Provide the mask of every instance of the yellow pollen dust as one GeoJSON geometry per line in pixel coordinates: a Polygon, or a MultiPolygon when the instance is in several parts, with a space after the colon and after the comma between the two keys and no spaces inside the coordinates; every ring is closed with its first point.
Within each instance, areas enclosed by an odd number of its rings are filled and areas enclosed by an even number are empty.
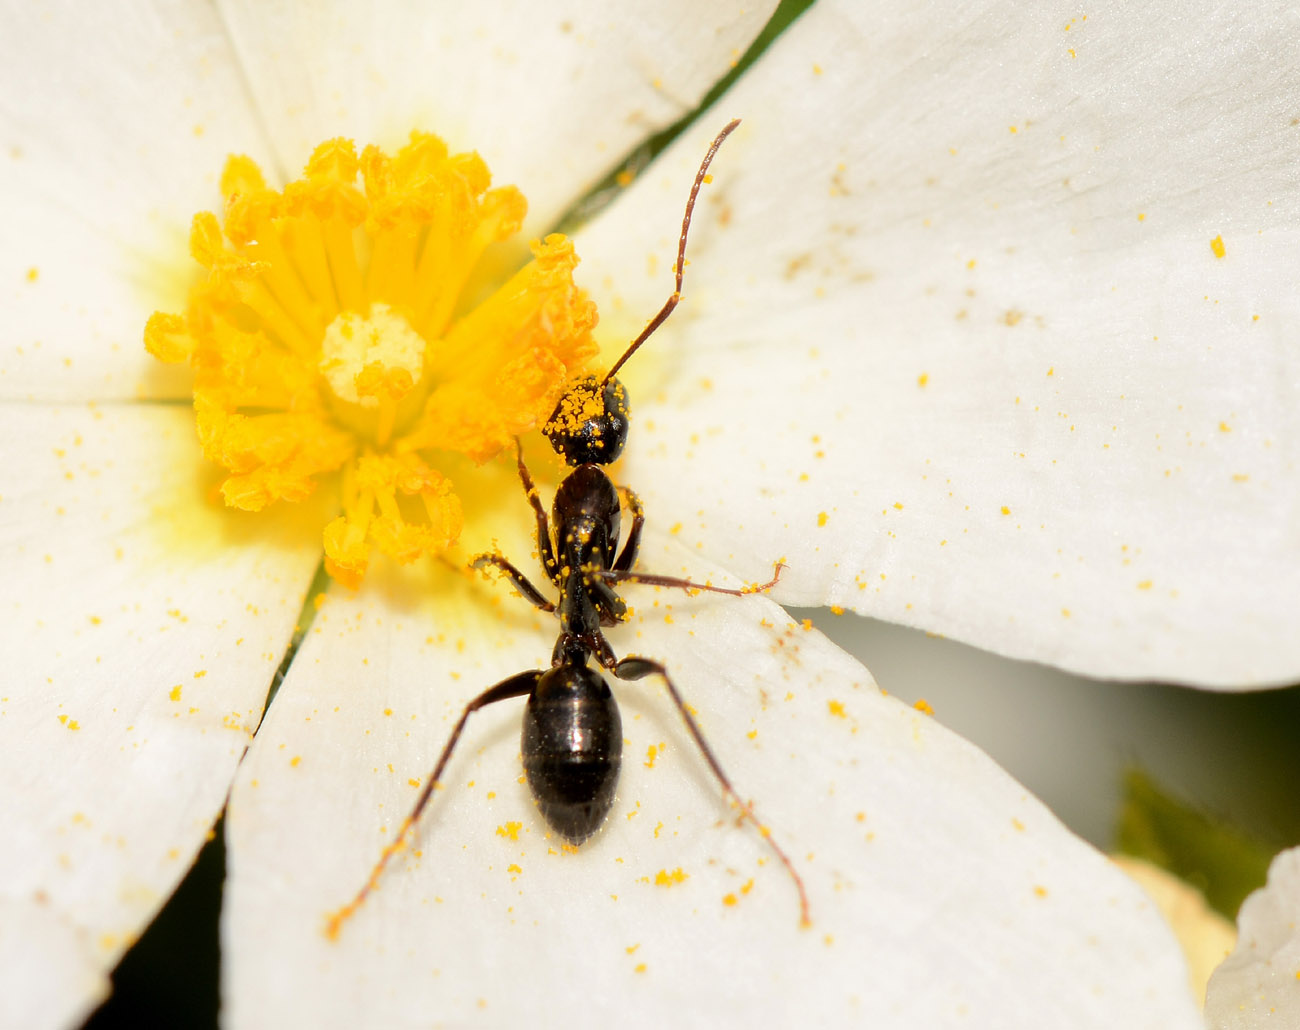
{"type": "Polygon", "coordinates": [[[596,307],[571,277],[578,260],[569,239],[556,233],[532,244],[532,260],[472,309],[461,295],[485,250],[517,233],[526,212],[524,196],[513,186],[490,189],[490,173],[477,153],[452,154],[436,136],[413,132],[408,143],[394,154],[335,138],[316,147],[302,177],[279,190],[270,187],[256,164],[243,155],[229,158],[221,177],[222,215],[202,211],[193,220],[189,249],[200,271],[183,314],[155,312],[144,329],[145,349],[164,362],[191,365],[198,440],[206,457],[227,471],[221,490],[226,505],[249,511],[308,497],[325,475],[338,490],[342,514],[322,529],[327,570],[349,586],[361,582],[373,547],[402,563],[439,553],[456,542],[464,523],[461,504],[453,485],[437,468],[438,452],[455,452],[486,463],[520,434],[537,428],[595,353],[596,307]]]}

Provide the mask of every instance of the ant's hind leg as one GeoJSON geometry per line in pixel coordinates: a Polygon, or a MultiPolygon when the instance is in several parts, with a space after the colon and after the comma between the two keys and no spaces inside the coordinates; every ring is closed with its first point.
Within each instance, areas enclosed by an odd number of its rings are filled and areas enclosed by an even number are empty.
{"type": "Polygon", "coordinates": [[[752,585],[739,589],[724,588],[679,578],[635,572],[616,567],[606,570],[593,570],[592,576],[608,583],[629,582],[682,589],[684,590],[724,594],[732,596],[744,596],[765,592],[777,584],[783,571],[786,567],[783,562],[775,562],[774,566],[773,577],[765,583],[752,585]]]}
{"type": "Polygon", "coordinates": [[[392,856],[405,848],[407,835],[418,820],[437,785],[470,715],[479,709],[499,701],[530,694],[543,673],[538,670],[529,670],[506,679],[485,691],[467,704],[444,747],[411,812],[404,820],[395,838],[384,850],[366,882],[351,902],[327,917],[326,934],[330,939],[336,939],[344,922],[356,912],[369,894],[376,887],[385,868],[392,856]]]}
{"type": "Polygon", "coordinates": [[[510,562],[500,554],[489,553],[479,555],[472,560],[471,569],[480,570],[486,566],[493,566],[504,574],[524,599],[540,610],[547,612],[555,612],[555,604],[547,599],[531,581],[510,562]]]}
{"type": "Polygon", "coordinates": [[[718,762],[698,725],[663,665],[653,660],[640,657],[627,657],[617,662],[612,671],[618,678],[626,680],[636,680],[657,674],[664,682],[690,733],[707,763],[722,787],[725,795],[735,802],[740,811],[740,817],[753,825],[785,867],[794,882],[799,896],[801,912],[801,926],[811,926],[808,900],[803,882],[786,853],[774,840],[769,829],[760,822],[754,813],[752,803],[743,802],[718,762]]]}

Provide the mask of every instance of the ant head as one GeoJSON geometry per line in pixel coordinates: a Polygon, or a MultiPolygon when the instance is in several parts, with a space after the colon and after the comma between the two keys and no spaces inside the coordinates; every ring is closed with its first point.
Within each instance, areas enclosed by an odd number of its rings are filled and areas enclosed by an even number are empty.
{"type": "Polygon", "coordinates": [[[621,453],[627,440],[629,425],[629,411],[626,391],[621,382],[611,376],[603,378],[587,374],[568,387],[542,430],[556,452],[571,466],[586,464],[606,465],[615,461],[621,453]]]}

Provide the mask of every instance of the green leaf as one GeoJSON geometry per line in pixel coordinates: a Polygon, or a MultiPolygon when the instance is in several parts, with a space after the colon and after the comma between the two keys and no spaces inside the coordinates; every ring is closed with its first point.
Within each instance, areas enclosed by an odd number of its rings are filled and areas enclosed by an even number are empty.
{"type": "Polygon", "coordinates": [[[1117,851],[1149,861],[1201,890],[1212,907],[1232,920],[1247,894],[1265,884],[1269,862],[1278,848],[1252,838],[1227,822],[1195,809],[1165,791],[1146,773],[1135,768],[1126,774],[1117,837],[1117,851]]]}

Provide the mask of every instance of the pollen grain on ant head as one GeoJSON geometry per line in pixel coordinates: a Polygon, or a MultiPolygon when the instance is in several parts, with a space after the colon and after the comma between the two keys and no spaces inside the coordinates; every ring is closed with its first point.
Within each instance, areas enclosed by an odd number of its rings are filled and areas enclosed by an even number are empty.
{"type": "Polygon", "coordinates": [[[478,154],[452,154],[436,136],[413,132],[408,143],[392,155],[370,145],[358,155],[352,141],[335,138],[316,147],[302,177],[279,191],[268,186],[257,164],[243,155],[229,158],[221,177],[222,216],[203,211],[193,218],[189,251],[202,270],[183,314],[154,313],[144,330],[145,349],[165,363],[188,363],[194,371],[194,404],[199,441],[206,457],[227,471],[221,489],[226,505],[255,512],[278,500],[303,500],[324,474],[337,473],[343,513],[322,531],[327,567],[335,578],[354,586],[364,574],[372,547],[404,563],[453,545],[464,523],[459,496],[436,466],[435,451],[452,451],[481,463],[550,416],[568,381],[581,374],[594,354],[595,305],[572,281],[578,259],[569,240],[558,233],[532,245],[533,259],[475,308],[463,310],[463,290],[487,248],[517,233],[527,210],[524,197],[513,185],[491,189],[488,169],[478,154]]]}

